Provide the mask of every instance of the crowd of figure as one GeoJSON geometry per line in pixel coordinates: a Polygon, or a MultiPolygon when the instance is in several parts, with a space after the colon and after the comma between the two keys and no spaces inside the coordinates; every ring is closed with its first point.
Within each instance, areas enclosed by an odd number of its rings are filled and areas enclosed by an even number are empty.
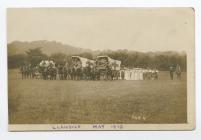
{"type": "Polygon", "coordinates": [[[158,80],[158,75],[159,71],[157,69],[143,68],[145,69],[141,68],[136,68],[132,69],[128,69],[120,70],[120,75],[122,80],[158,80]]]}
{"type": "MultiPolygon", "coordinates": [[[[108,66],[106,67],[105,71],[97,69],[96,66],[92,65],[88,65],[85,67],[75,67],[72,65],[67,64],[69,63],[61,64],[55,64],[53,60],[44,60],[35,66],[33,66],[30,64],[22,65],[20,68],[21,76],[22,74],[22,79],[32,78],[34,79],[55,80],[57,79],[62,80],[102,80],[100,79],[109,80],[158,80],[158,75],[159,71],[156,69],[149,69],[151,68],[143,69],[139,68],[129,69],[122,69],[118,71],[116,70],[112,70],[112,68],[108,66]]],[[[181,69],[178,63],[175,67],[173,66],[170,67],[170,79],[173,80],[174,78],[174,74],[176,74],[176,79],[181,79],[181,69]]]]}
{"type": "Polygon", "coordinates": [[[174,65],[170,66],[169,70],[170,72],[170,78],[171,80],[175,79],[174,76],[176,73],[176,79],[181,80],[181,68],[179,64],[175,65],[177,66],[172,66],[174,65]]]}
{"type": "Polygon", "coordinates": [[[66,64],[66,65],[52,63],[49,61],[48,63],[40,64],[36,66],[31,66],[31,64],[21,66],[20,70],[22,77],[22,79],[32,78],[33,79],[55,80],[57,79],[62,80],[102,80],[100,79],[109,80],[157,80],[158,78],[158,70],[145,69],[138,71],[140,70],[126,70],[114,71],[108,67],[105,71],[102,71],[98,70],[94,67],[88,66],[84,68],[75,68],[66,64]]]}
{"type": "MultiPolygon", "coordinates": [[[[51,60],[47,61],[43,60],[41,63],[36,66],[31,66],[31,64],[22,65],[20,68],[20,71],[22,75],[22,79],[31,78],[37,79],[52,80],[57,80],[55,79],[64,80],[100,80],[103,75],[102,75],[101,71],[98,70],[94,67],[90,66],[90,65],[83,68],[79,68],[71,66],[66,63],[67,64],[56,64],[52,61],[51,60]]],[[[104,75],[105,79],[115,80],[118,75],[117,74],[117,73],[108,68],[105,72],[106,75],[104,75]]]]}
{"type": "Polygon", "coordinates": [[[156,69],[151,69],[149,68],[143,71],[143,76],[144,80],[158,80],[158,76],[159,78],[158,73],[160,72],[156,69]]]}

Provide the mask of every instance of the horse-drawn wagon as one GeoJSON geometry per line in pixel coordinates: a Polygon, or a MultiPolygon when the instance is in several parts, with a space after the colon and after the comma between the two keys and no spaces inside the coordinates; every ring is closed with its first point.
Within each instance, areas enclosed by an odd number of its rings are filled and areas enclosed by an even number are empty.
{"type": "Polygon", "coordinates": [[[94,63],[96,61],[92,60],[78,56],[72,56],[72,63],[74,68],[76,69],[81,68],[82,69],[89,66],[91,67],[94,63]]]}
{"type": "Polygon", "coordinates": [[[42,60],[39,64],[39,71],[42,75],[42,78],[45,80],[49,79],[52,80],[56,79],[57,70],[55,64],[56,63],[52,60],[42,60]]]}
{"type": "Polygon", "coordinates": [[[72,56],[72,71],[74,72],[72,72],[74,79],[90,79],[90,78],[92,71],[92,70],[94,66],[95,62],[96,61],[92,60],[78,56],[72,56]]]}
{"type": "Polygon", "coordinates": [[[107,79],[111,78],[112,79],[117,79],[119,74],[119,72],[121,68],[121,61],[117,60],[115,60],[107,56],[98,56],[96,60],[96,70],[98,70],[100,75],[100,79],[107,79]]]}

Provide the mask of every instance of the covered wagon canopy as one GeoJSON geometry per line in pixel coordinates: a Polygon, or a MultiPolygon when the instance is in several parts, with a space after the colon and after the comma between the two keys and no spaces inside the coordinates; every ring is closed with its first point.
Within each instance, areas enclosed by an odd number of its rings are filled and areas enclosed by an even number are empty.
{"type": "Polygon", "coordinates": [[[97,67],[100,67],[97,69],[104,69],[108,64],[112,69],[113,70],[120,70],[121,66],[121,61],[117,60],[115,60],[107,56],[97,56],[96,63],[97,63],[97,67]]]}
{"type": "Polygon", "coordinates": [[[55,62],[52,60],[42,60],[39,64],[40,67],[47,67],[51,66],[55,67],[55,62]]]}
{"type": "Polygon", "coordinates": [[[86,67],[90,65],[93,65],[95,61],[93,60],[92,60],[78,56],[72,56],[73,67],[74,66],[76,68],[82,68],[86,67]]]}

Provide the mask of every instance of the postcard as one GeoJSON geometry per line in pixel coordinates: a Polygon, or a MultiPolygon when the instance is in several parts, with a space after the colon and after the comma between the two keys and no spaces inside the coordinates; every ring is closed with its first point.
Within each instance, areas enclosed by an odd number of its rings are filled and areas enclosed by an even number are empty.
{"type": "Polygon", "coordinates": [[[133,7],[125,8],[105,8],[97,7],[91,8],[77,7],[71,8],[68,7],[64,8],[7,8],[7,41],[8,63],[8,101],[9,123],[9,131],[43,131],[50,130],[54,131],[67,130],[120,130],[193,130],[195,127],[195,11],[192,7],[178,8],[137,8],[133,7]]]}

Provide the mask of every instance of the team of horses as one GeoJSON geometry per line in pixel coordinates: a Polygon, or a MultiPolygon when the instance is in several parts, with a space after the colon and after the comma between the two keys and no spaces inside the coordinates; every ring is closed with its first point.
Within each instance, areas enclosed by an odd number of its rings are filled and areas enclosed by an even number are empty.
{"type": "MultiPolygon", "coordinates": [[[[21,76],[22,74],[22,79],[32,78],[35,79],[54,80],[58,79],[61,80],[103,80],[101,79],[108,80],[116,80],[120,79],[124,80],[125,72],[126,71],[120,71],[112,69],[113,68],[108,65],[104,68],[106,69],[100,69],[95,65],[96,66],[89,65],[85,67],[76,67],[76,65],[71,66],[67,64],[62,65],[62,64],[44,66],[36,65],[38,66],[33,66],[30,64],[25,64],[27,65],[22,65],[20,68],[21,76]]],[[[143,71],[143,80],[157,80],[158,78],[158,72],[157,70],[153,70],[145,69],[147,71],[143,71]]],[[[170,77],[173,81],[174,72],[176,75],[177,79],[181,79],[181,69],[179,65],[177,63],[176,67],[170,67],[170,77]]]]}
{"type": "Polygon", "coordinates": [[[35,79],[54,80],[58,79],[61,80],[100,80],[101,78],[107,80],[117,80],[119,75],[119,71],[115,71],[110,68],[105,69],[104,71],[96,69],[95,67],[92,67],[76,68],[72,66],[60,65],[44,67],[36,66],[34,67],[29,64],[30,65],[25,65],[21,66],[20,70],[22,77],[22,79],[31,78],[35,79]]]}

